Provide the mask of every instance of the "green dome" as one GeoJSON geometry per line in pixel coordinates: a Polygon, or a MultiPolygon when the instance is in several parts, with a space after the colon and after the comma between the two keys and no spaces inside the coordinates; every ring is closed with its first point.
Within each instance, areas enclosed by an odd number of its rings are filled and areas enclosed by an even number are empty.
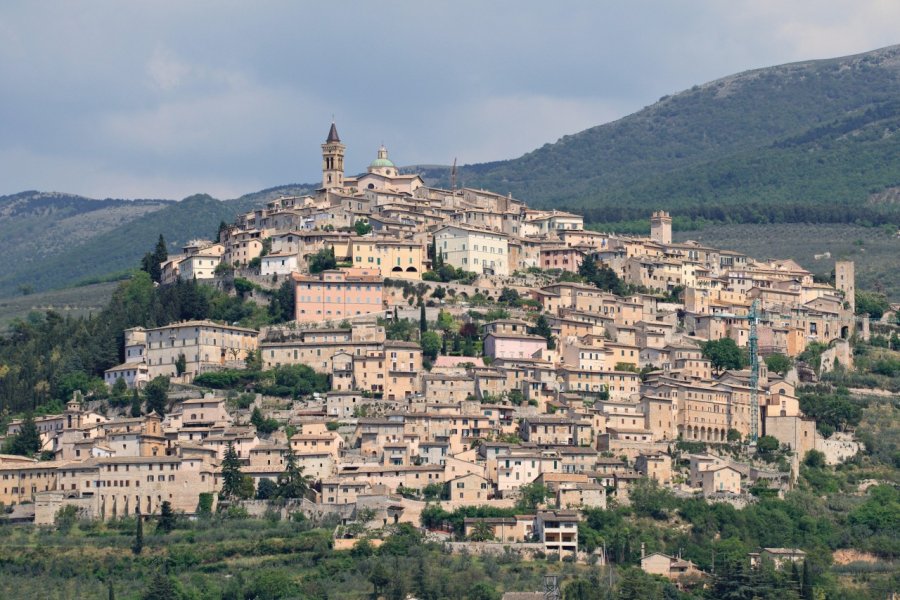
{"type": "Polygon", "coordinates": [[[386,167],[395,168],[394,163],[390,160],[386,158],[377,158],[369,165],[371,169],[372,168],[382,168],[386,167]]]}

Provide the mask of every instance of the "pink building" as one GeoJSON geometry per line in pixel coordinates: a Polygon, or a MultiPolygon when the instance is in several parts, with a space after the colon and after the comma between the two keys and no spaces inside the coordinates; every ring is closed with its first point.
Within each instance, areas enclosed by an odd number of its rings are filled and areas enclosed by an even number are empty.
{"type": "Polygon", "coordinates": [[[536,352],[547,349],[547,341],[544,337],[520,333],[509,333],[491,332],[484,338],[484,355],[496,358],[531,358],[536,352]]]}
{"type": "Polygon", "coordinates": [[[549,246],[541,248],[540,255],[540,268],[544,270],[557,269],[570,272],[577,272],[586,255],[585,251],[576,247],[560,246],[549,246]]]}
{"type": "Polygon", "coordinates": [[[296,306],[295,317],[298,322],[322,321],[333,319],[340,319],[383,311],[383,279],[377,269],[355,268],[347,268],[339,270],[327,270],[318,275],[301,275],[294,272],[293,277],[296,284],[295,295],[296,306]]]}

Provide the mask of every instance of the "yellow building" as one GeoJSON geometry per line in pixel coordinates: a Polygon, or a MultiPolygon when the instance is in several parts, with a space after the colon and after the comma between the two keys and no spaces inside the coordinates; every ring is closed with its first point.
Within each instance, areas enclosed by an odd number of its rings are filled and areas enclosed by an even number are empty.
{"type": "Polygon", "coordinates": [[[381,276],[386,278],[419,280],[424,269],[425,249],[421,242],[410,240],[402,240],[371,237],[357,237],[350,242],[353,265],[357,267],[371,269],[379,269],[381,276]]]}
{"type": "Polygon", "coordinates": [[[17,456],[0,455],[0,504],[8,506],[34,500],[34,494],[55,489],[57,484],[56,469],[62,463],[56,462],[39,462],[33,459],[17,456]]]}

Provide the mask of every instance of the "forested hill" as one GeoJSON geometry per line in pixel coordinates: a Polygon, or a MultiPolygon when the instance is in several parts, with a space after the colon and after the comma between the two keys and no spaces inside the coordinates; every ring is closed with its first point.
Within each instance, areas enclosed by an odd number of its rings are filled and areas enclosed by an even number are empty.
{"type": "Polygon", "coordinates": [[[3,262],[0,266],[0,297],[7,297],[23,290],[41,291],[109,277],[133,268],[162,232],[169,244],[170,253],[175,254],[185,242],[195,238],[213,238],[221,221],[232,222],[236,216],[280,195],[307,193],[314,186],[293,184],[251,193],[232,200],[221,201],[206,195],[195,195],[178,202],[170,200],[95,200],[69,194],[29,192],[0,197],[0,233],[5,241],[3,262]]]}
{"type": "MultiPolygon", "coordinates": [[[[675,214],[756,221],[765,220],[827,221],[883,218],[896,223],[900,197],[900,45],[855,56],[790,64],[750,71],[713,81],[671,96],[622,119],[565,137],[516,159],[460,167],[459,183],[512,194],[534,205],[586,209],[589,220],[607,222],[645,217],[650,208],[667,208],[675,214]]],[[[448,168],[424,169],[429,182],[448,185],[448,168]]]]}

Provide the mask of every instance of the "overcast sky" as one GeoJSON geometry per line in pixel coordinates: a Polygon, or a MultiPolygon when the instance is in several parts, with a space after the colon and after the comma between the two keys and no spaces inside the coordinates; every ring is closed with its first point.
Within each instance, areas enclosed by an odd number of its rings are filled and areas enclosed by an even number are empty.
{"type": "Polygon", "coordinates": [[[853,54],[900,42],[900,3],[895,0],[782,0],[512,1],[250,2],[131,1],[45,2],[3,0],[0,13],[0,195],[30,189],[71,192],[96,197],[182,197],[202,191],[223,199],[281,184],[319,181],[321,148],[333,114],[347,151],[347,173],[362,172],[383,141],[397,165],[420,163],[471,163],[515,157],[560,137],[627,115],[666,95],[734,72],[788,62],[853,54]]]}

